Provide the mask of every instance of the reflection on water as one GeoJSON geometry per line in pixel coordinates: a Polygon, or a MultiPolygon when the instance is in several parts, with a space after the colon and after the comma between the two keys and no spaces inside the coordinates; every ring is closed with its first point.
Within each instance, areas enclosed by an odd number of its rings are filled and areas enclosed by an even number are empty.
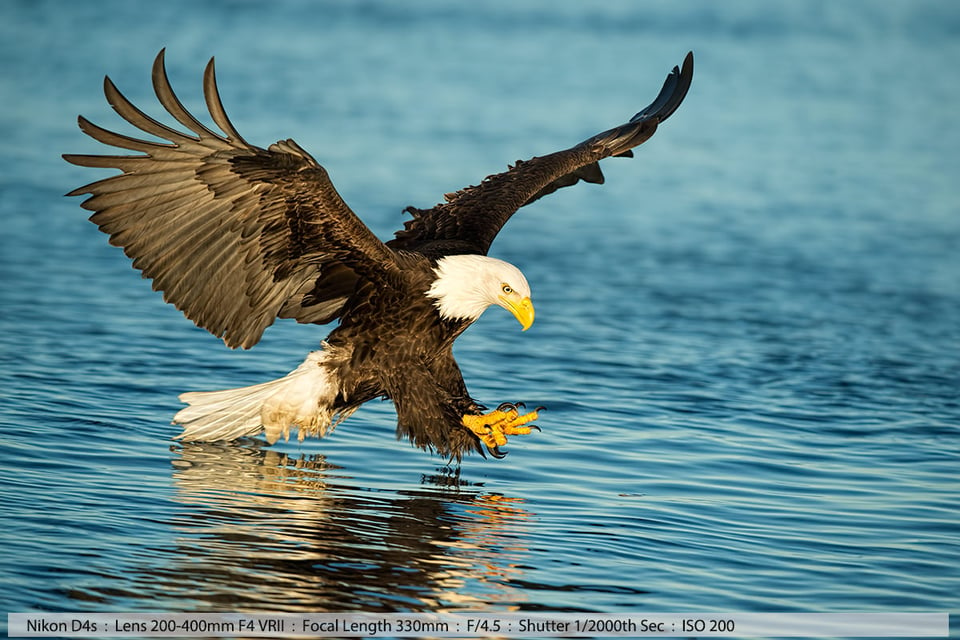
{"type": "Polygon", "coordinates": [[[426,478],[420,489],[406,492],[380,491],[355,486],[320,454],[292,456],[249,443],[245,446],[189,445],[179,448],[174,462],[175,500],[183,507],[173,523],[180,535],[172,563],[156,571],[167,595],[196,600],[201,607],[213,609],[311,611],[362,609],[369,610],[446,610],[499,604],[507,606],[518,594],[504,585],[521,577],[520,559],[525,552],[526,522],[531,516],[520,500],[482,491],[447,470],[426,478]]]}

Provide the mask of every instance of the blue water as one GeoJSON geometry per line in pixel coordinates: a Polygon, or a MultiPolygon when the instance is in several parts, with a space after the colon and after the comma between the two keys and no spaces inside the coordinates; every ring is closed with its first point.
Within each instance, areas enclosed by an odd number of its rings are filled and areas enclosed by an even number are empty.
{"type": "Polygon", "coordinates": [[[960,5],[949,2],[537,2],[516,3],[5,2],[0,9],[0,217],[0,487],[0,609],[7,611],[580,610],[615,613],[643,611],[939,611],[960,609],[960,126],[960,5]],[[324,440],[295,444],[173,445],[178,392],[254,384],[287,373],[326,335],[327,329],[279,322],[253,351],[232,353],[162,301],[63,193],[102,175],[63,163],[58,154],[101,151],[75,128],[76,114],[118,127],[99,90],[106,72],[135,103],[157,114],[149,83],[150,63],[163,45],[172,82],[189,108],[201,110],[200,73],[215,54],[223,99],[239,131],[260,146],[292,136],[328,168],[345,199],[384,238],[401,225],[404,205],[424,206],[519,159],[556,150],[622,121],[653,98],[669,68],[693,48],[697,72],[687,101],[635,158],[606,161],[607,185],[566,189],[527,208],[508,225],[492,252],[522,267],[533,287],[538,323],[525,334],[498,308],[489,312],[459,340],[457,354],[473,396],[490,405],[508,400],[547,405],[540,433],[513,440],[505,461],[467,459],[458,471],[396,439],[390,403],[369,404],[324,440]]]}

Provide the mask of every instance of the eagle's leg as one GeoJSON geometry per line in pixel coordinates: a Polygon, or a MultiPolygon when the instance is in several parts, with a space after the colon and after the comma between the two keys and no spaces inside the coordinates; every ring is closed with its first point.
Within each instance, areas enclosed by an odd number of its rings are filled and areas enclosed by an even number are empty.
{"type": "Polygon", "coordinates": [[[530,434],[534,429],[540,431],[539,427],[530,423],[538,419],[541,407],[521,415],[518,408],[524,406],[507,403],[503,403],[495,410],[485,414],[467,414],[462,417],[462,424],[479,437],[495,457],[501,457],[505,454],[498,449],[507,443],[507,436],[530,434]]]}

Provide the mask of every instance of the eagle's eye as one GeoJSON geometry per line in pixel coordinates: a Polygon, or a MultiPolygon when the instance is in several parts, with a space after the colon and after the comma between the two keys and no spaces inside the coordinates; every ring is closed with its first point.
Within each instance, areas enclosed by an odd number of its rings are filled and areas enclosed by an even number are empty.
{"type": "Polygon", "coordinates": [[[513,293],[513,289],[507,284],[503,284],[502,287],[502,292],[509,295],[509,294],[513,293]]]}

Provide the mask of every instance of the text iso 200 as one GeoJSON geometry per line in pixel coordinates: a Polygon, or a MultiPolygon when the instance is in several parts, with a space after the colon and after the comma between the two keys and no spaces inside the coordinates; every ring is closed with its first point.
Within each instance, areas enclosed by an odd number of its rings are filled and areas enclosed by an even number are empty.
{"type": "Polygon", "coordinates": [[[702,632],[723,633],[727,632],[732,633],[735,629],[735,622],[731,619],[682,619],[682,632],[702,632]]]}

